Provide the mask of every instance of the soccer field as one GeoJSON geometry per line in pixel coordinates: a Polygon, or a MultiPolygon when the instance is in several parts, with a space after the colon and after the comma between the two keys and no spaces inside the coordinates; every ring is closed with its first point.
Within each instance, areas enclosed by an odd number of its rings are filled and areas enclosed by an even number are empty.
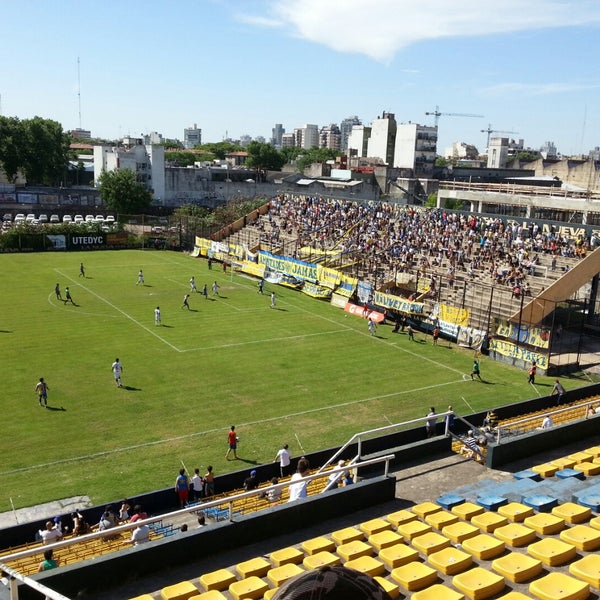
{"type": "MultiPolygon", "coordinates": [[[[483,383],[469,379],[473,355],[442,340],[437,348],[419,332],[415,344],[403,334],[393,334],[390,326],[379,326],[376,338],[369,335],[366,321],[288,288],[266,284],[263,296],[258,293],[256,281],[226,272],[216,263],[210,271],[205,260],[165,251],[106,251],[102,252],[0,255],[3,284],[0,336],[3,364],[3,432],[1,437],[0,512],[17,507],[83,494],[100,503],[172,485],[182,462],[190,470],[212,464],[217,474],[271,461],[282,444],[289,443],[293,456],[342,443],[356,432],[426,415],[431,404],[442,413],[450,403],[460,415],[549,393],[552,379],[539,377],[534,390],[525,373],[480,357],[483,383]],[[234,423],[240,437],[239,461],[225,461],[227,430],[234,423]],[[41,376],[49,383],[48,409],[39,407],[34,387],[41,376]],[[199,293],[190,295],[190,310],[180,308],[193,275],[199,291],[208,284],[208,301],[199,293]],[[53,288],[58,281],[63,291],[69,285],[76,306],[57,301],[53,288]],[[117,356],[123,364],[122,389],[116,386],[110,367],[117,356]],[[154,326],[154,307],[161,307],[163,326],[154,326]],[[145,285],[136,285],[139,269],[144,271],[145,285]],[[270,308],[270,294],[276,291],[277,308],[270,308]],[[216,280],[221,288],[218,297],[210,289],[216,280]],[[84,261],[86,277],[79,277],[79,262],[84,261]]],[[[589,382],[575,377],[564,382],[567,389],[589,382]]]]}

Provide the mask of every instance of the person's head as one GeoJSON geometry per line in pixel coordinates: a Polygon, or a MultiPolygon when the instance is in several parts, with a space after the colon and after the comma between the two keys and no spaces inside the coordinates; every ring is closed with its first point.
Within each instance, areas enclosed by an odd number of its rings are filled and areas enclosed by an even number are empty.
{"type": "Polygon", "coordinates": [[[235,431],[235,425],[232,425],[230,429],[231,431],[235,431]]]}
{"type": "Polygon", "coordinates": [[[253,469],[250,473],[250,477],[256,477],[257,473],[257,471],[253,469]]]}
{"type": "Polygon", "coordinates": [[[128,499],[123,499],[122,504],[124,506],[130,507],[130,503],[128,499]]]}
{"type": "Polygon", "coordinates": [[[182,524],[180,530],[182,533],[188,531],[188,525],[186,524],[182,524]]]}
{"type": "Polygon", "coordinates": [[[338,467],[342,467],[345,466],[345,461],[342,459],[340,459],[337,464],[338,467]]]}
{"type": "Polygon", "coordinates": [[[52,560],[53,558],[53,549],[49,549],[45,551],[44,552],[44,556],[45,560],[52,560]]]}
{"type": "Polygon", "coordinates": [[[198,523],[200,526],[204,526],[206,523],[205,517],[206,516],[202,515],[198,517],[198,523]]]}
{"type": "Polygon", "coordinates": [[[133,512],[136,514],[138,514],[142,512],[142,508],[141,505],[137,504],[136,504],[133,509],[133,512]]]}
{"type": "Polygon", "coordinates": [[[53,527],[53,522],[51,521],[47,521],[45,525],[47,531],[51,530],[53,527]]]}
{"type": "Polygon", "coordinates": [[[44,382],[44,378],[42,376],[41,378],[40,376],[39,380],[42,384],[44,382]]]}
{"type": "Polygon", "coordinates": [[[212,464],[211,466],[210,464],[207,468],[207,470],[210,474],[212,472],[213,468],[212,464]]]}
{"type": "Polygon", "coordinates": [[[199,475],[199,468],[195,468],[194,471],[195,474],[198,475],[199,475]]]}
{"type": "Polygon", "coordinates": [[[117,357],[115,360],[115,362],[119,362],[119,358],[117,357]]]}
{"type": "Polygon", "coordinates": [[[468,429],[467,435],[469,436],[473,436],[473,431],[471,428],[469,431],[468,429]]]}
{"type": "Polygon", "coordinates": [[[185,473],[185,470],[186,469],[182,468],[179,471],[179,473],[182,477],[185,473]]]}
{"type": "Polygon", "coordinates": [[[288,448],[288,444],[284,444],[283,449],[287,450],[288,448]]]}
{"type": "Polygon", "coordinates": [[[558,384],[559,383],[559,379],[555,379],[555,383],[558,384]]]}
{"type": "Polygon", "coordinates": [[[274,485],[278,484],[279,482],[277,477],[273,477],[271,481],[271,484],[274,485]]]}
{"type": "Polygon", "coordinates": [[[429,412],[435,412],[435,409],[432,405],[429,410],[431,411],[429,412]]]}
{"type": "Polygon", "coordinates": [[[303,457],[298,461],[297,470],[298,473],[305,473],[309,471],[310,469],[309,461],[305,458],[303,457]]]}

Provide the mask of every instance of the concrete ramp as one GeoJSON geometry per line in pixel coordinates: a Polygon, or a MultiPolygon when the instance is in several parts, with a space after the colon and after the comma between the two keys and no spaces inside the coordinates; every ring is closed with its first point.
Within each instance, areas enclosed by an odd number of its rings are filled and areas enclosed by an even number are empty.
{"type": "Polygon", "coordinates": [[[600,272],[600,252],[596,249],[590,253],[573,268],[567,272],[540,294],[523,307],[522,314],[518,311],[510,317],[509,321],[534,326],[539,325],[542,320],[555,309],[556,304],[569,298],[578,290],[600,272]]]}

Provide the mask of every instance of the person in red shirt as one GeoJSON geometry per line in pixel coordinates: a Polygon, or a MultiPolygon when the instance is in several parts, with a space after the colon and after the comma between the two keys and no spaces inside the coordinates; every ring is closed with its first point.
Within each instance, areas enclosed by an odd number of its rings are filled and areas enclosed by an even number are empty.
{"type": "Polygon", "coordinates": [[[226,459],[229,460],[229,456],[232,450],[234,455],[234,459],[238,459],[237,452],[237,444],[239,440],[235,431],[235,427],[236,426],[232,425],[228,434],[228,443],[229,447],[225,456],[226,459]]]}

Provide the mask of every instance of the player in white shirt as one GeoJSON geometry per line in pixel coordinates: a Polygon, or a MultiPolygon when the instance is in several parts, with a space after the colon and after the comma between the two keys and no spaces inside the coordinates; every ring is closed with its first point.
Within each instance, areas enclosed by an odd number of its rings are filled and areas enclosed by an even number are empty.
{"type": "Polygon", "coordinates": [[[112,365],[112,369],[117,387],[122,387],[121,379],[121,375],[123,370],[122,364],[120,363],[119,358],[116,358],[114,363],[112,365]]]}
{"type": "Polygon", "coordinates": [[[155,309],[154,314],[155,312],[155,324],[156,326],[160,326],[162,324],[161,319],[161,312],[159,307],[158,305],[155,309]]]}

